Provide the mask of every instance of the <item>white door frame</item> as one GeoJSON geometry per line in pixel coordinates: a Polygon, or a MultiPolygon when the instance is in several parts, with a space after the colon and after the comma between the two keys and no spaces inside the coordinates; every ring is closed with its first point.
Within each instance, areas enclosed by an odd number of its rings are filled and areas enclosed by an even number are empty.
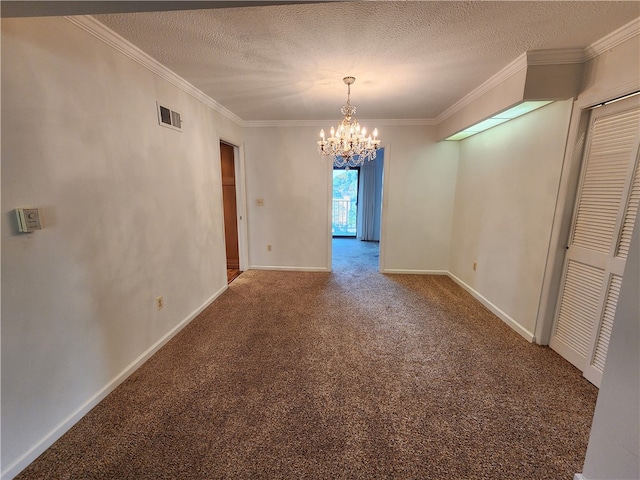
{"type": "Polygon", "coordinates": [[[333,159],[330,157],[323,157],[326,163],[327,181],[327,230],[328,234],[327,241],[327,261],[326,270],[330,273],[332,270],[332,241],[333,237],[332,232],[332,223],[333,203],[332,199],[333,189],[333,159]]]}
{"type": "Polygon", "coordinates": [[[391,144],[389,143],[384,148],[384,157],[382,181],[381,204],[380,230],[379,251],[379,260],[378,271],[381,273],[385,272],[386,268],[386,263],[387,225],[388,202],[389,176],[391,161],[391,144]]]}

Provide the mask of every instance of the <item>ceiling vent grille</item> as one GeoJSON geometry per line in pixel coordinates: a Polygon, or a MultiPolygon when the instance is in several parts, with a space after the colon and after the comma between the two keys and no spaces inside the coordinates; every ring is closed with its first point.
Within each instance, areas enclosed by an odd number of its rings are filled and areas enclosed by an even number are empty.
{"type": "Polygon", "coordinates": [[[177,112],[166,106],[164,106],[157,102],[157,106],[158,116],[159,125],[174,129],[175,130],[182,131],[182,125],[181,114],[177,112]]]}

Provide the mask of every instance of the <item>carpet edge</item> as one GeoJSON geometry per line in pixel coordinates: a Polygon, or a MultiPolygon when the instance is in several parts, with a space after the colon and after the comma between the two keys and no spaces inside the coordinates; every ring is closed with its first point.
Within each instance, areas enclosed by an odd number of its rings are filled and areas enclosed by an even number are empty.
{"type": "Polygon", "coordinates": [[[535,343],[535,335],[524,327],[481,294],[474,289],[452,273],[447,271],[448,276],[456,283],[469,293],[511,328],[530,343],[535,343]]]}
{"type": "Polygon", "coordinates": [[[284,266],[279,266],[257,265],[250,265],[247,270],[257,270],[280,271],[288,271],[311,272],[331,272],[331,269],[324,267],[306,267],[284,266]]]}
{"type": "Polygon", "coordinates": [[[388,274],[394,274],[427,275],[447,275],[450,273],[445,270],[423,270],[401,269],[384,269],[379,273],[388,274]]]}

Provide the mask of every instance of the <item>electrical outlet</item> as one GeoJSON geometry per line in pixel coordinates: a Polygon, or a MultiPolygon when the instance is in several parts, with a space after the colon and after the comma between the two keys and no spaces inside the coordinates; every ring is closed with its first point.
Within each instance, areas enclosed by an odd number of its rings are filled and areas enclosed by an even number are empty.
{"type": "Polygon", "coordinates": [[[159,310],[163,309],[164,305],[164,303],[163,296],[159,296],[155,298],[156,302],[156,306],[157,310],[159,310]]]}
{"type": "Polygon", "coordinates": [[[272,246],[271,244],[267,244],[267,251],[272,251],[272,246]]]}
{"type": "Polygon", "coordinates": [[[477,269],[477,262],[473,262],[473,270],[476,271],[477,269]]]}
{"type": "Polygon", "coordinates": [[[257,207],[258,206],[264,206],[264,199],[260,199],[262,198],[256,200],[257,207]]]}

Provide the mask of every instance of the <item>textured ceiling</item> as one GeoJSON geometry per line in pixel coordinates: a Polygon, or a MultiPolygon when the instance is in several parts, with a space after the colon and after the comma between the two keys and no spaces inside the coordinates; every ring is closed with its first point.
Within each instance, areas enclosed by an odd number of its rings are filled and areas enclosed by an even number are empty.
{"type": "Polygon", "coordinates": [[[433,119],[526,51],[548,49],[583,48],[640,16],[640,2],[583,1],[515,2],[476,1],[472,2],[395,2],[373,1],[261,6],[182,11],[96,15],[97,19],[191,83],[244,120],[314,120],[340,118],[340,106],[346,101],[346,87],[341,80],[346,75],[356,76],[350,99],[358,108],[358,117],[373,119],[433,119]]]}

